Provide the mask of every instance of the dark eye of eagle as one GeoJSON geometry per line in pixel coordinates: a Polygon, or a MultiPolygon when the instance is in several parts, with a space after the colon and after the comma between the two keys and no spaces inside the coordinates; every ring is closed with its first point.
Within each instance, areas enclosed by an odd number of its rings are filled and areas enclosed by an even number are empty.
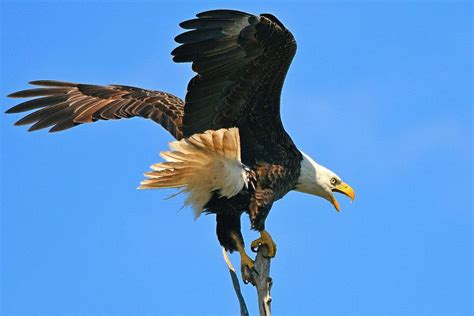
{"type": "Polygon", "coordinates": [[[334,185],[337,183],[337,179],[333,177],[334,178],[331,178],[330,182],[333,186],[334,185]]]}

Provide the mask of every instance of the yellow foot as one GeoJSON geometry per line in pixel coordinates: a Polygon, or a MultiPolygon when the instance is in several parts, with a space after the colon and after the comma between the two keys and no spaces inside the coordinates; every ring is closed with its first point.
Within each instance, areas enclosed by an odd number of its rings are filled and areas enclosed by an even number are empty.
{"type": "Polygon", "coordinates": [[[262,256],[266,258],[271,258],[275,257],[276,253],[276,245],[272,239],[272,238],[268,232],[264,230],[262,230],[261,232],[260,230],[261,237],[253,241],[251,245],[251,250],[254,252],[258,252],[260,248],[260,247],[265,246],[267,247],[267,254],[262,256]]]}
{"type": "Polygon", "coordinates": [[[243,256],[241,253],[241,267],[242,279],[245,284],[251,283],[254,285],[256,284],[253,275],[254,273],[258,275],[258,273],[254,266],[254,262],[249,256],[244,253],[243,256]]]}
{"type": "Polygon", "coordinates": [[[235,236],[237,235],[231,235],[234,240],[236,244],[237,251],[239,252],[241,259],[241,267],[242,279],[245,284],[252,283],[253,285],[257,285],[254,278],[254,274],[258,276],[259,274],[254,265],[254,261],[248,256],[245,250],[242,240],[237,237],[235,236]]]}

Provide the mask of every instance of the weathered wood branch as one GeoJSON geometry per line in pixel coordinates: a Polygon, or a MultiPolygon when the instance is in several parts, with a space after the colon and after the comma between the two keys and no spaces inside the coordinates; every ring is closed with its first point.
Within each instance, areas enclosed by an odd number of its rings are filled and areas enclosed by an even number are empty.
{"type": "MultiPolygon", "coordinates": [[[[252,274],[253,279],[255,282],[255,286],[257,291],[259,311],[260,316],[271,316],[271,303],[272,299],[270,293],[272,285],[272,278],[269,276],[271,259],[265,257],[268,251],[266,246],[260,247],[255,260],[254,266],[258,274],[254,272],[246,272],[252,274]]],[[[234,288],[240,304],[240,312],[241,316],[249,316],[245,301],[243,297],[235,270],[224,248],[223,249],[223,255],[230,272],[234,288]]]]}
{"type": "Polygon", "coordinates": [[[267,253],[267,247],[263,246],[264,247],[260,247],[256,257],[255,263],[255,267],[258,272],[257,276],[254,272],[253,275],[255,280],[258,297],[258,300],[260,316],[271,316],[271,303],[272,299],[270,293],[272,285],[272,278],[269,276],[270,272],[270,267],[271,259],[265,257],[267,253]]]}

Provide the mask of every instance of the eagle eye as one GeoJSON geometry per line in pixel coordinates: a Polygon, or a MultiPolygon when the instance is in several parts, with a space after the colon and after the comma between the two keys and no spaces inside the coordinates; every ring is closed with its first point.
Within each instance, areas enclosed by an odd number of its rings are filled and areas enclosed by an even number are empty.
{"type": "Polygon", "coordinates": [[[337,180],[334,176],[333,178],[331,178],[330,182],[333,186],[334,185],[337,183],[337,180]]]}

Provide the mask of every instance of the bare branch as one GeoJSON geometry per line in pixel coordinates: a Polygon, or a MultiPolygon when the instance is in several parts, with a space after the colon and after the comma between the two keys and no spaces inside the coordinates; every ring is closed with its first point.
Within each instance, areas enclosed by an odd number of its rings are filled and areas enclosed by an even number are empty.
{"type": "Polygon", "coordinates": [[[268,251],[267,247],[264,246],[260,247],[256,257],[255,263],[255,267],[258,272],[257,276],[254,272],[253,275],[255,280],[258,297],[258,300],[260,316],[271,316],[271,303],[272,299],[270,293],[272,285],[272,279],[269,275],[270,271],[270,265],[271,259],[265,257],[268,251]]]}
{"type": "MultiPolygon", "coordinates": [[[[244,273],[251,273],[252,284],[256,287],[258,296],[259,314],[261,316],[271,316],[271,303],[272,299],[270,293],[272,285],[272,278],[269,276],[271,259],[266,257],[268,252],[267,246],[261,246],[258,251],[254,265],[255,269],[258,273],[245,270],[244,273]]],[[[222,248],[224,259],[229,269],[235,292],[239,301],[240,307],[240,312],[241,316],[249,316],[248,311],[240,287],[237,275],[236,276],[235,270],[224,248],[222,248]]],[[[247,278],[250,275],[246,275],[247,278]]]]}

